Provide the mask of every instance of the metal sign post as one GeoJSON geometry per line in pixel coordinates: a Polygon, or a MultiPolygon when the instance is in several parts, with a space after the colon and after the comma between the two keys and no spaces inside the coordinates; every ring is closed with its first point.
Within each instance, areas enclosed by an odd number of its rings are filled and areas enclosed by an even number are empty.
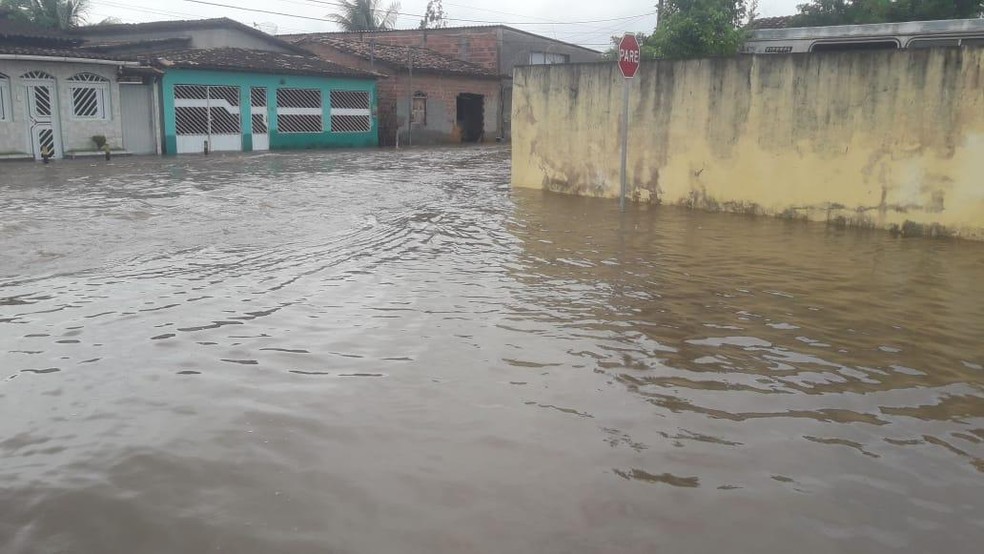
{"type": "Polygon", "coordinates": [[[620,177],[620,209],[624,212],[627,192],[627,147],[628,139],[629,111],[628,107],[629,103],[629,86],[630,80],[626,77],[623,81],[623,96],[622,101],[623,105],[621,135],[621,154],[620,177]]]}
{"type": "Polygon", "coordinates": [[[620,41],[618,49],[618,65],[623,77],[623,105],[621,125],[621,143],[620,147],[621,153],[620,182],[620,210],[624,211],[627,192],[627,158],[629,115],[629,95],[630,79],[634,78],[639,68],[641,56],[640,47],[635,35],[626,33],[620,41]]]}

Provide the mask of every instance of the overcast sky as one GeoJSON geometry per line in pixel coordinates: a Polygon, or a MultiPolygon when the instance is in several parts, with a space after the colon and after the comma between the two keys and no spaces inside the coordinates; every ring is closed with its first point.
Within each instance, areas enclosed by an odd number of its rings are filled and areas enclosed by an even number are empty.
{"type": "MultiPolygon", "coordinates": [[[[443,4],[450,26],[477,25],[503,23],[531,32],[601,50],[607,48],[609,36],[629,31],[651,32],[655,24],[655,0],[621,0],[610,2],[591,0],[445,0],[443,4]]],[[[172,19],[192,19],[226,16],[250,25],[257,25],[269,32],[288,33],[338,30],[330,21],[319,21],[337,9],[333,0],[201,0],[202,2],[283,13],[302,17],[292,17],[204,4],[189,0],[91,0],[89,20],[94,23],[111,16],[128,23],[172,19]]],[[[426,7],[427,0],[402,0],[397,28],[416,28],[426,7]]],[[[761,17],[793,14],[796,6],[806,0],[759,0],[759,13],[761,17]]]]}

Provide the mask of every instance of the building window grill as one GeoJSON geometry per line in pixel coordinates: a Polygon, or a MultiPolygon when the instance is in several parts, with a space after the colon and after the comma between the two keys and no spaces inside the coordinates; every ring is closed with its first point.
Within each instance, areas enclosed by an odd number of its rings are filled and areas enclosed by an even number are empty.
{"type": "Polygon", "coordinates": [[[370,96],[368,91],[355,91],[334,90],[330,92],[331,120],[331,130],[335,133],[363,133],[370,132],[372,128],[372,120],[370,106],[370,96]]]}
{"type": "Polygon", "coordinates": [[[251,105],[255,107],[267,107],[267,88],[263,87],[251,87],[251,105]]]}
{"type": "Polygon", "coordinates": [[[52,109],[51,86],[34,86],[32,92],[31,98],[33,99],[34,114],[33,115],[41,117],[52,117],[52,109]]]}
{"type": "Polygon", "coordinates": [[[55,79],[51,75],[41,71],[34,70],[29,72],[22,75],[21,78],[25,80],[41,80],[52,81],[55,79]]]}
{"type": "Polygon", "coordinates": [[[253,134],[268,134],[267,111],[267,88],[263,87],[252,87],[250,93],[251,103],[250,101],[251,125],[253,134]]]}
{"type": "Polygon", "coordinates": [[[10,96],[10,79],[5,75],[0,72],[0,121],[9,121],[11,118],[10,111],[11,113],[10,96]]]}
{"type": "Polygon", "coordinates": [[[54,79],[51,75],[41,71],[34,70],[22,75],[21,78],[30,88],[29,95],[29,109],[32,117],[52,117],[53,105],[52,94],[54,90],[54,79]]]}
{"type": "Polygon", "coordinates": [[[109,80],[103,77],[92,73],[79,73],[69,79],[73,110],[73,116],[78,119],[103,120],[109,119],[108,101],[109,89],[109,80]]]}
{"type": "Polygon", "coordinates": [[[252,126],[252,133],[257,134],[268,134],[268,128],[265,115],[264,114],[256,113],[251,114],[252,126]]]}
{"type": "Polygon", "coordinates": [[[237,135],[241,134],[239,87],[232,86],[174,85],[176,131],[176,135],[237,135]]]}
{"type": "Polygon", "coordinates": [[[322,96],[320,89],[279,88],[276,92],[276,107],[278,130],[281,133],[295,134],[300,133],[321,133],[324,129],[323,123],[322,96]]]}

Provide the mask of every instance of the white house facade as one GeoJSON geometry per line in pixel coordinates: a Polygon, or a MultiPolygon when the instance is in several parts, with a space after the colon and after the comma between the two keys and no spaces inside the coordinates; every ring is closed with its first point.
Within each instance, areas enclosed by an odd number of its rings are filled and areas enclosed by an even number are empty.
{"type": "Polygon", "coordinates": [[[67,154],[97,150],[92,136],[103,135],[110,148],[123,149],[123,132],[120,108],[120,87],[118,76],[120,67],[128,63],[108,60],[56,58],[0,54],[0,156],[8,157],[59,158],[67,154]]]}

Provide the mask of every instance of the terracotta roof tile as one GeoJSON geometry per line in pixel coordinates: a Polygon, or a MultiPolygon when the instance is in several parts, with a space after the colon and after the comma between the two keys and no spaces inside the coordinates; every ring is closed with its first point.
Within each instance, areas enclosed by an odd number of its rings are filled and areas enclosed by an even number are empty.
{"type": "Polygon", "coordinates": [[[180,50],[152,54],[147,57],[147,61],[165,70],[169,68],[201,69],[248,72],[321,76],[339,76],[369,79],[378,78],[378,74],[347,67],[312,56],[304,56],[267,51],[232,48],[180,50]]]}
{"type": "Polygon", "coordinates": [[[0,43],[0,54],[7,54],[29,56],[39,56],[92,59],[119,61],[133,61],[129,56],[108,55],[82,49],[68,48],[53,48],[25,45],[17,45],[0,43]]]}
{"type": "Polygon", "coordinates": [[[541,41],[545,41],[580,49],[595,54],[602,54],[596,50],[575,44],[548,37],[503,24],[483,24],[479,25],[471,25],[421,29],[417,28],[387,29],[368,31],[341,31],[314,33],[279,34],[278,37],[292,42],[296,42],[306,37],[315,36],[329,36],[337,38],[349,38],[355,36],[370,36],[376,34],[382,35],[391,33],[396,34],[405,33],[422,34],[420,35],[453,33],[467,31],[483,30],[487,31],[502,30],[525,35],[541,41]]]}
{"type": "Polygon", "coordinates": [[[123,40],[87,41],[80,47],[85,49],[100,52],[109,52],[113,51],[130,52],[143,50],[147,51],[158,50],[174,50],[179,48],[188,46],[191,41],[190,37],[166,37],[168,38],[137,40],[123,40]]]}
{"type": "Polygon", "coordinates": [[[181,32],[194,29],[211,29],[222,28],[235,30],[264,40],[288,50],[294,51],[303,56],[303,51],[284,39],[267,33],[238,21],[225,17],[207,19],[185,20],[171,20],[137,23],[129,23],[85,26],[79,27],[69,30],[68,34],[85,38],[95,41],[99,36],[110,35],[118,35],[122,33],[181,32]]]}
{"type": "Polygon", "coordinates": [[[341,39],[325,36],[309,35],[298,40],[297,45],[314,44],[325,45],[366,60],[373,59],[379,63],[403,70],[407,69],[412,64],[413,70],[418,71],[496,78],[500,77],[495,72],[478,65],[453,58],[425,48],[393,45],[341,39]]]}

